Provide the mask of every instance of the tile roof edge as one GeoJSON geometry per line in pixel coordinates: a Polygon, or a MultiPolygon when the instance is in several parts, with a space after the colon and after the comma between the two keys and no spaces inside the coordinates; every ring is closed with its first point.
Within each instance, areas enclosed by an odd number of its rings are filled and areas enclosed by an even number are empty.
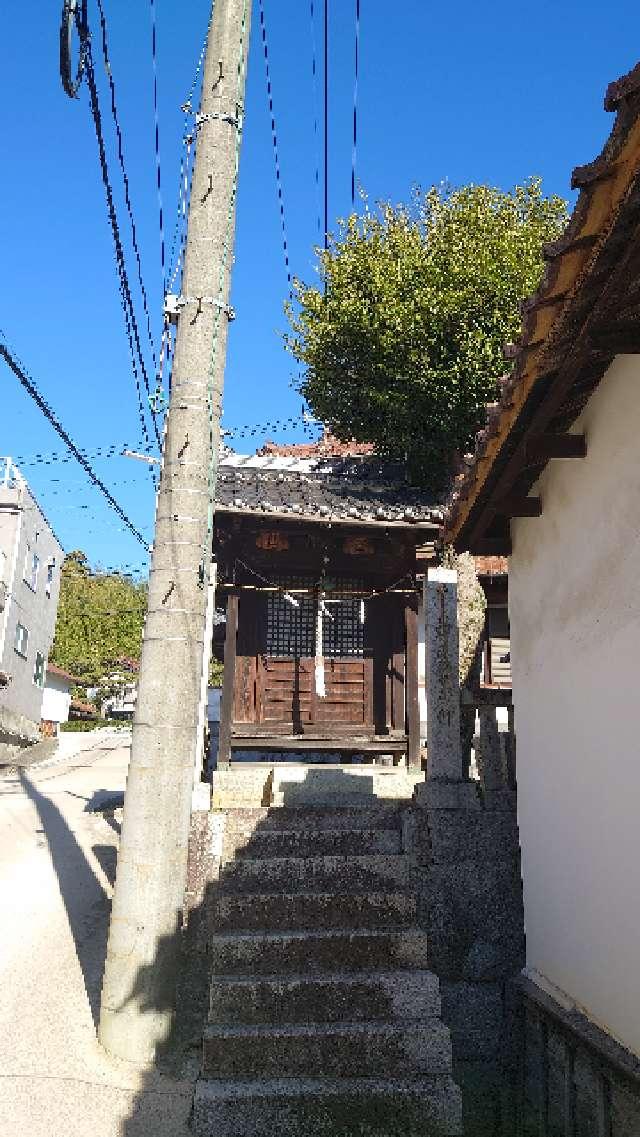
{"type": "Polygon", "coordinates": [[[538,368],[564,317],[588,276],[596,256],[605,243],[630,191],[640,174],[640,69],[639,65],[608,86],[604,108],[616,112],[616,120],[599,156],[589,164],[574,168],[572,184],[581,190],[564,234],[544,250],[547,265],[539,289],[523,303],[522,333],[517,343],[508,347],[504,354],[514,362],[511,371],[499,381],[500,393],[499,402],[489,405],[486,426],[477,433],[473,457],[466,470],[456,478],[454,489],[444,507],[444,535],[447,542],[463,548],[465,526],[501,450],[527,399],[541,375],[538,368]]]}

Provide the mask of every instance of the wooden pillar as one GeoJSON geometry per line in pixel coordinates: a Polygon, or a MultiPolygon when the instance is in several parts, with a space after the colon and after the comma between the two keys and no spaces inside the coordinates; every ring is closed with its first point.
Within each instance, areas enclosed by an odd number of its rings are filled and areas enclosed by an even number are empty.
{"type": "Polygon", "coordinates": [[[220,723],[217,768],[225,768],[229,766],[231,751],[231,732],[234,704],[235,673],[239,599],[237,592],[229,592],[227,605],[223,681],[220,714],[220,723]]]}
{"type": "Polygon", "coordinates": [[[418,611],[417,598],[410,597],[407,602],[405,608],[406,654],[406,676],[405,680],[406,700],[406,725],[408,738],[407,763],[409,767],[420,768],[420,717],[418,671],[418,611]]]}

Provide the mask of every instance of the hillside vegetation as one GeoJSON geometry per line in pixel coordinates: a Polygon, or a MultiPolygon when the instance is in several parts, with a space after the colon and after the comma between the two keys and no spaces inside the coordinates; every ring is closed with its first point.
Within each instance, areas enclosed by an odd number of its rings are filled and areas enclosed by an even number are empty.
{"type": "Polygon", "coordinates": [[[62,568],[60,598],[54,643],[50,655],[50,661],[74,674],[88,684],[97,683],[114,662],[125,657],[139,660],[147,595],[147,585],[121,573],[92,571],[87,558],[83,552],[75,550],[66,557],[62,568]]]}

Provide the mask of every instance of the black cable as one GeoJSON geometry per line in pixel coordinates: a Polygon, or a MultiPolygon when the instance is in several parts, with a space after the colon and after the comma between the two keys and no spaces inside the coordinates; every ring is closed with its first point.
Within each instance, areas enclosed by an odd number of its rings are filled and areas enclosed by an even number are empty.
{"type": "Polygon", "coordinates": [[[66,94],[71,98],[77,98],[84,72],[86,46],[88,35],[87,10],[87,0],[64,0],[61,18],[60,37],[60,73],[62,84],[66,94]],[[74,27],[77,31],[79,38],[79,53],[77,65],[74,76],[72,60],[72,44],[74,27]]]}
{"type": "Polygon", "coordinates": [[[329,0],[324,0],[324,248],[328,250],[328,222],[329,212],[328,189],[328,154],[329,140],[328,105],[329,33],[329,17],[328,10],[329,0]]]}
{"type": "Polygon", "coordinates": [[[23,365],[9,348],[4,339],[0,343],[0,354],[5,360],[24,388],[42,412],[87,474],[91,481],[101,492],[111,507],[118,515],[135,538],[148,550],[148,543],[101,480],[95,473],[81,451],[75,444],[60,422],[52,409],[38,390],[36,384],[26,371],[23,365]]]}
{"type": "Polygon", "coordinates": [[[130,194],[130,187],[124,157],[123,136],[118,115],[115,88],[109,52],[106,21],[102,0],[97,0],[101,26],[102,51],[109,84],[111,101],[111,111],[114,123],[117,141],[118,159],[123,179],[125,202],[130,222],[132,238],[132,244],[136,260],[138,280],[146,318],[147,330],[154,366],[156,368],[157,364],[148,300],[142,274],[141,258],[137,238],[137,234],[130,194]]]}
{"type": "Polygon", "coordinates": [[[292,280],[291,276],[285,216],[283,192],[273,97],[264,6],[264,0],[259,0],[259,12],[264,58],[268,105],[270,114],[272,139],[274,155],[276,186],[280,217],[285,267],[288,285],[291,293],[292,280]]]}
{"type": "Polygon", "coordinates": [[[164,220],[161,185],[161,169],[159,135],[158,85],[157,76],[157,33],[155,0],[150,0],[150,5],[152,40],[153,92],[155,157],[156,165],[156,182],[159,210],[160,239],[161,249],[161,268],[162,280],[165,280],[166,259],[165,244],[164,220]]]}
{"type": "Polygon", "coordinates": [[[355,47],[354,72],[353,128],[352,168],[351,187],[351,193],[352,207],[355,207],[356,179],[357,135],[358,86],[359,72],[360,21],[360,0],[355,0],[355,47]]]}
{"type": "MultiPolygon", "coordinates": [[[[106,150],[102,128],[102,122],[90,43],[89,41],[86,56],[86,73],[90,96],[90,104],[98,146],[101,171],[107,202],[107,207],[113,236],[116,255],[116,262],[121,288],[121,301],[125,318],[125,326],[131,352],[134,376],[138,398],[139,415],[144,436],[149,439],[144,414],[144,404],[139,379],[136,357],[139,365],[148,399],[152,396],[149,380],[140,343],[140,339],[127,272],[126,265],[106,156],[106,150]]],[[[157,422],[152,415],[153,427],[159,449],[162,448],[157,422]]]]}
{"type": "Polygon", "coordinates": [[[315,188],[318,214],[317,219],[317,230],[319,239],[322,231],[321,206],[320,199],[320,162],[319,129],[318,94],[317,71],[316,26],[315,15],[315,0],[310,0],[310,15],[311,37],[313,96],[314,128],[315,160],[315,188]]]}

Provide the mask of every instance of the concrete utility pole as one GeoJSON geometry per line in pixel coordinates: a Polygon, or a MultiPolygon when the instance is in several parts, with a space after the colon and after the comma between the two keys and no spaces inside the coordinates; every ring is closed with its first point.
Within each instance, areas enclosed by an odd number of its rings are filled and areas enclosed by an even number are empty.
{"type": "Polygon", "coordinates": [[[189,215],[182,295],[176,305],[179,313],[172,388],[157,505],[155,536],[132,748],[102,996],[99,1040],[113,1056],[140,1064],[149,1062],[170,1033],[174,1012],[180,924],[184,895],[211,550],[212,498],[218,455],[236,199],[236,186],[252,0],[216,0],[210,24],[200,114],[196,117],[197,147],[189,215]]]}

